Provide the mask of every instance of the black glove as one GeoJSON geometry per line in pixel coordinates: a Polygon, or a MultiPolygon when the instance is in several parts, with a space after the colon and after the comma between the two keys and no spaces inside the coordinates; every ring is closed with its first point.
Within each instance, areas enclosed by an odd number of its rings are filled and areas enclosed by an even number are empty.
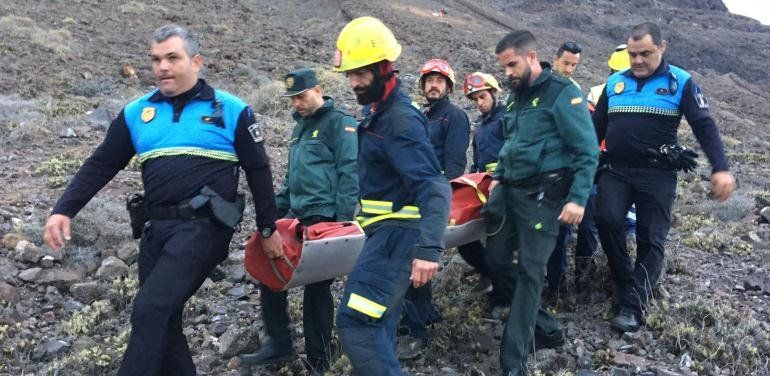
{"type": "Polygon", "coordinates": [[[645,154],[649,157],[651,161],[658,163],[673,170],[678,171],[690,172],[695,170],[697,163],[696,159],[699,155],[689,148],[679,145],[664,144],[657,149],[648,148],[645,154]]]}

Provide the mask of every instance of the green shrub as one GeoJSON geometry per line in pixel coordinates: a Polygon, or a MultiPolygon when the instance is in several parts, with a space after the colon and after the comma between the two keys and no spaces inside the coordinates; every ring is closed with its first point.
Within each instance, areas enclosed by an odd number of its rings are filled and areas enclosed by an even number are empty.
{"type": "Polygon", "coordinates": [[[671,352],[678,355],[689,353],[695,362],[695,370],[702,374],[712,371],[714,366],[724,369],[730,369],[732,373],[742,375],[755,373],[757,369],[767,362],[770,351],[770,337],[767,332],[753,316],[751,311],[739,311],[727,304],[700,297],[691,300],[676,303],[672,305],[658,301],[652,308],[646,318],[647,325],[658,335],[661,342],[671,352]]]}
{"type": "Polygon", "coordinates": [[[73,314],[73,316],[62,324],[62,329],[69,335],[75,336],[78,335],[89,335],[96,324],[110,312],[111,310],[110,302],[106,300],[99,300],[85,306],[73,314]]]}
{"type": "Polygon", "coordinates": [[[41,176],[46,175],[52,177],[63,177],[71,175],[75,173],[82,163],[79,159],[75,159],[61,155],[43,162],[35,169],[34,174],[36,176],[41,176]]]}

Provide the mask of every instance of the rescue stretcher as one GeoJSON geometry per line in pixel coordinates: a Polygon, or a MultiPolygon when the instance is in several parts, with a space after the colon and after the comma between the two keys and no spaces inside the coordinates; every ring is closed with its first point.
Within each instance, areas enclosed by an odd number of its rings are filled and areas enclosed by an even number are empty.
{"type": "MultiPolygon", "coordinates": [[[[362,228],[358,222],[323,222],[304,228],[297,219],[282,219],[276,222],[276,227],[284,242],[283,247],[285,255],[277,259],[269,259],[262,250],[258,232],[254,233],[247,243],[244,262],[247,272],[255,279],[274,291],[281,291],[291,288],[343,276],[351,271],[362,249],[366,237],[362,228]]],[[[452,201],[449,219],[444,238],[446,249],[480,240],[486,236],[485,222],[481,215],[481,209],[487,200],[491,174],[487,173],[465,174],[449,182],[452,188],[452,201]]]]}

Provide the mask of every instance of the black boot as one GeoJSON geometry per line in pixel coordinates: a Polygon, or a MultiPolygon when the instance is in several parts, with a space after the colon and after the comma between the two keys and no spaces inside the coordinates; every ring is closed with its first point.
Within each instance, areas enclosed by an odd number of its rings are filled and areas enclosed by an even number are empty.
{"type": "Polygon", "coordinates": [[[621,308],[620,312],[610,321],[610,326],[612,329],[622,333],[627,332],[636,332],[640,328],[641,324],[635,313],[627,309],[621,308]]]}
{"type": "Polygon", "coordinates": [[[535,331],[534,340],[535,344],[534,348],[537,350],[547,348],[557,348],[563,346],[565,342],[564,336],[561,330],[557,330],[556,332],[548,334],[542,333],[536,329],[535,331]]]}
{"type": "Polygon", "coordinates": [[[285,345],[281,345],[269,338],[265,343],[257,352],[249,354],[243,354],[239,356],[242,363],[252,365],[262,365],[280,363],[292,360],[295,356],[295,352],[291,344],[285,345]]]}

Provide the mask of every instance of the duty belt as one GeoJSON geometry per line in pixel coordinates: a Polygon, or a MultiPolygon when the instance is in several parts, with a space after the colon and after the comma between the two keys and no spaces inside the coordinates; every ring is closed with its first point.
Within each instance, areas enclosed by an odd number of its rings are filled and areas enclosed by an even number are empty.
{"type": "Polygon", "coordinates": [[[393,203],[388,201],[369,200],[363,199],[361,201],[361,213],[356,218],[362,228],[380,221],[390,219],[421,219],[419,208],[415,206],[407,205],[402,207],[396,212],[393,211],[393,203]]]}
{"type": "Polygon", "coordinates": [[[529,188],[542,185],[549,185],[559,181],[564,178],[572,175],[572,170],[568,168],[561,168],[563,169],[554,170],[531,176],[526,178],[509,181],[507,179],[504,183],[517,188],[529,188]]]}
{"type": "Polygon", "coordinates": [[[186,200],[181,203],[176,205],[162,206],[147,206],[146,209],[147,217],[152,220],[188,219],[203,218],[212,216],[211,210],[206,206],[195,209],[190,205],[190,200],[186,200]]]}

